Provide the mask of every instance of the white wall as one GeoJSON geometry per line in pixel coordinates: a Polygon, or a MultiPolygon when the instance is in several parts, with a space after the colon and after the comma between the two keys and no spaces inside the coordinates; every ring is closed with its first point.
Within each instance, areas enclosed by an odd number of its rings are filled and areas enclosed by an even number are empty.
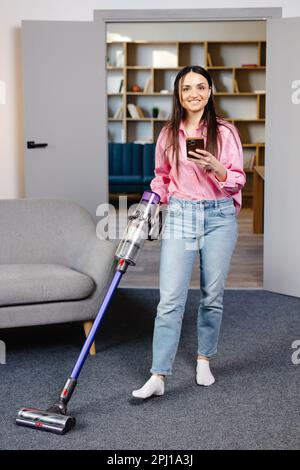
{"type": "MultiPolygon", "coordinates": [[[[208,22],[195,22],[165,23],[163,22],[155,23],[155,40],[162,41],[192,41],[196,39],[199,41],[242,41],[247,40],[262,41],[266,40],[266,21],[244,21],[240,22],[236,21],[216,22],[210,21],[208,22]]],[[[146,40],[153,41],[153,23],[145,23],[139,22],[137,23],[111,23],[107,25],[107,39],[113,41],[119,40],[124,41],[146,40]]]]}
{"type": "MultiPolygon", "coordinates": [[[[22,105],[22,86],[20,44],[20,29],[22,20],[48,20],[71,21],[93,21],[93,10],[108,9],[125,9],[124,1],[120,0],[110,0],[109,4],[103,0],[0,0],[0,79],[6,83],[6,104],[0,104],[0,198],[9,198],[20,197],[24,196],[23,163],[23,151],[24,147],[22,105]]],[[[300,16],[300,2],[296,0],[251,0],[210,0],[209,5],[205,2],[200,0],[187,0],[183,3],[185,8],[239,8],[283,7],[283,17],[300,16]]],[[[162,8],[167,9],[182,8],[182,0],[165,0],[162,5],[161,0],[152,0],[151,4],[137,0],[127,0],[126,9],[137,9],[146,8],[157,9],[162,8]]]]}

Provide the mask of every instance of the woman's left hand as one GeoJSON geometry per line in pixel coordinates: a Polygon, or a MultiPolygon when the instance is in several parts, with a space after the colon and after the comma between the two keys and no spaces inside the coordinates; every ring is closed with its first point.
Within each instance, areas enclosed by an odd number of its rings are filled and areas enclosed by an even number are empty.
{"type": "Polygon", "coordinates": [[[189,155],[192,156],[197,157],[197,160],[193,158],[193,162],[199,166],[206,172],[214,172],[217,177],[220,181],[225,181],[227,174],[226,169],[220,162],[216,157],[206,150],[196,149],[196,151],[189,151],[189,155]]]}

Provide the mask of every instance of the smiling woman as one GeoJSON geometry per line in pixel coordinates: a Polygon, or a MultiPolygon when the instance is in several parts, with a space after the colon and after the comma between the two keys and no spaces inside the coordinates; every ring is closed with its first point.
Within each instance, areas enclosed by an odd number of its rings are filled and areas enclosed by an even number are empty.
{"type": "Polygon", "coordinates": [[[194,262],[197,252],[200,257],[200,280],[201,300],[199,305],[197,325],[198,341],[196,376],[197,385],[211,386],[215,381],[210,369],[209,362],[211,357],[216,354],[223,311],[223,293],[232,255],[237,239],[237,215],[241,206],[241,190],[245,183],[242,147],[236,129],[217,116],[214,107],[211,76],[204,68],[197,66],[187,66],[180,70],[176,77],[174,84],[172,116],[160,133],[156,147],[155,176],[151,183],[152,190],[159,194],[162,203],[168,203],[168,209],[162,236],[160,274],[160,297],[155,324],[153,342],[153,356],[150,379],[140,389],[133,391],[133,397],[145,399],[151,396],[164,394],[164,377],[172,374],[172,368],[179,342],[182,321],[194,262]],[[189,161],[186,151],[186,137],[193,137],[204,140],[205,148],[187,152],[198,160],[189,161]]]}
{"type": "MultiPolygon", "coordinates": [[[[194,133],[197,129],[199,124],[199,116],[201,118],[208,103],[211,95],[212,86],[209,84],[208,79],[196,72],[190,71],[181,78],[179,88],[181,88],[180,100],[181,106],[185,109],[186,117],[185,127],[188,134],[194,133]]],[[[215,174],[219,181],[226,181],[226,170],[222,164],[209,152],[202,149],[196,149],[194,152],[190,150],[188,155],[195,157],[193,161],[205,171],[214,171],[215,174]]],[[[216,143],[214,142],[215,138],[213,134],[213,151],[215,151],[216,143]]]]}
{"type": "Polygon", "coordinates": [[[182,78],[181,83],[181,104],[185,109],[191,111],[189,112],[194,113],[197,111],[203,110],[207,103],[211,92],[211,88],[205,78],[200,76],[196,73],[191,71],[182,78]]]}

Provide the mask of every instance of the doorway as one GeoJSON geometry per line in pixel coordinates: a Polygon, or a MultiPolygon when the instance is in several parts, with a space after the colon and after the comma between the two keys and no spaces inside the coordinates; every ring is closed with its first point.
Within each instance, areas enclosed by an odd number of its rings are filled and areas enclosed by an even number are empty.
{"type": "MultiPolygon", "coordinates": [[[[263,234],[253,234],[253,166],[264,164],[265,87],[266,27],[265,21],[214,21],[209,22],[143,23],[107,23],[107,49],[106,53],[108,106],[109,186],[110,201],[118,212],[118,196],[127,197],[128,205],[138,202],[142,191],[148,188],[153,175],[155,141],[171,112],[173,82],[178,70],[187,64],[198,64],[209,70],[213,80],[213,92],[218,114],[234,124],[239,130],[243,144],[244,168],[247,175],[247,184],[243,191],[243,208],[239,216],[239,237],[227,282],[228,288],[262,288],[263,234]],[[141,153],[147,153],[146,158],[152,161],[145,166],[151,173],[143,175],[143,162],[140,168],[135,167],[135,174],[114,174],[115,167],[120,161],[122,151],[127,159],[136,158],[139,151],[141,161],[145,160],[141,153]],[[153,28],[157,32],[153,41],[153,28]],[[136,180],[140,177],[140,190],[136,180]]],[[[158,287],[159,242],[145,245],[138,264],[128,275],[125,282],[128,287],[158,287]]],[[[199,267],[197,262],[194,268],[191,283],[192,288],[198,288],[199,267]]],[[[129,172],[132,167],[127,165],[129,172]]]]}

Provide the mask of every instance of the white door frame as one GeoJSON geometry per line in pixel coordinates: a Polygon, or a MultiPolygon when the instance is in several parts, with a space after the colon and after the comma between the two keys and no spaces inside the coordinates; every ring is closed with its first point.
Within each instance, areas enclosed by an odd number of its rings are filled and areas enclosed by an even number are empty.
{"type": "MultiPolygon", "coordinates": [[[[134,23],[141,22],[188,22],[211,21],[250,21],[265,20],[277,18],[282,18],[282,7],[276,8],[250,8],[200,9],[142,10],[94,10],[94,21],[98,23],[101,30],[101,36],[103,40],[99,57],[105,70],[106,64],[105,58],[106,56],[106,25],[110,23],[115,23],[130,22],[134,23]]],[[[102,137],[102,147],[101,152],[104,158],[108,161],[107,123],[106,117],[107,115],[107,101],[106,94],[103,94],[99,102],[101,109],[101,114],[105,117],[100,124],[100,130],[102,137]]],[[[107,169],[107,180],[109,178],[107,169]]]]}

